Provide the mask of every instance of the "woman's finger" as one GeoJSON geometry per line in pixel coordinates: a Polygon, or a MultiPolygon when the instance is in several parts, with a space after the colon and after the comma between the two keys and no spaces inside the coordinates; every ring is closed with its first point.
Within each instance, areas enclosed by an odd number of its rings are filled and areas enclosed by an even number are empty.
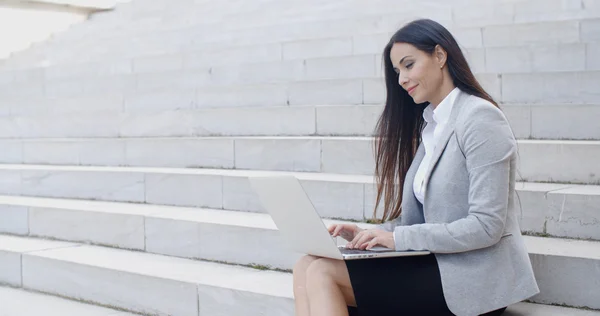
{"type": "Polygon", "coordinates": [[[363,237],[355,246],[355,248],[359,248],[362,245],[367,243],[373,239],[374,237],[375,239],[375,235],[370,232],[367,232],[363,237]]]}
{"type": "Polygon", "coordinates": [[[375,240],[378,238],[376,237],[374,237],[370,239],[365,241],[362,243],[357,245],[357,248],[361,250],[365,250],[368,246],[370,244],[375,240]]]}
{"type": "Polygon", "coordinates": [[[332,236],[333,235],[335,237],[339,236],[341,231],[343,231],[343,228],[345,228],[341,225],[337,225],[337,226],[333,232],[332,236]]]}
{"type": "Polygon", "coordinates": [[[361,249],[364,249],[369,250],[374,247],[378,245],[379,245],[379,237],[375,237],[369,242],[365,244],[364,243],[364,248],[361,247],[361,249]]]}
{"type": "Polygon", "coordinates": [[[365,231],[362,231],[355,235],[355,237],[347,244],[347,248],[348,247],[352,248],[354,244],[356,244],[361,238],[365,231]]]}
{"type": "Polygon", "coordinates": [[[369,241],[374,237],[371,231],[370,231],[367,230],[360,233],[359,233],[353,242],[351,242],[351,248],[357,248],[361,245],[369,241]]]}

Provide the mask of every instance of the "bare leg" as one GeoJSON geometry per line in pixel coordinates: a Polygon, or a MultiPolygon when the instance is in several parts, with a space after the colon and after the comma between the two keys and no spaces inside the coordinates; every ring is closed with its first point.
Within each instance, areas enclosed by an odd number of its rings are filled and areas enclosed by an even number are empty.
{"type": "Polygon", "coordinates": [[[295,316],[310,316],[309,300],[306,288],[306,276],[307,270],[312,263],[319,258],[312,256],[308,255],[301,258],[295,265],[293,269],[293,282],[294,284],[293,288],[295,300],[295,316]]]}
{"type": "Polygon", "coordinates": [[[356,306],[356,303],[347,268],[343,261],[323,258],[321,258],[311,263],[307,271],[307,280],[306,286],[309,300],[310,316],[348,316],[348,311],[347,306],[356,306]]]}

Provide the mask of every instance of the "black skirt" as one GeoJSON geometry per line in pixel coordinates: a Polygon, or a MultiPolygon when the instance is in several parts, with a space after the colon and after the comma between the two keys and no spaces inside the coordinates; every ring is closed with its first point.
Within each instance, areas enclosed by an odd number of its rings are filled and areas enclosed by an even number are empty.
{"type": "MultiPolygon", "coordinates": [[[[449,310],[444,297],[439,269],[435,255],[431,254],[424,256],[414,256],[356,260],[345,261],[348,270],[356,301],[357,307],[349,307],[350,316],[434,315],[439,316],[454,316],[454,314],[449,310]]],[[[486,316],[501,315],[505,308],[485,314],[486,316]]]]}

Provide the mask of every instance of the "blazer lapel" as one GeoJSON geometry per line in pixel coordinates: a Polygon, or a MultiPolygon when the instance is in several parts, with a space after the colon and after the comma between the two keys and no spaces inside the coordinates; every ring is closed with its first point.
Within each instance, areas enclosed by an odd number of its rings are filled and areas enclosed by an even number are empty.
{"type": "Polygon", "coordinates": [[[451,137],[454,133],[457,117],[461,106],[464,102],[465,97],[469,95],[461,91],[459,95],[456,99],[449,118],[437,144],[436,145],[429,167],[424,179],[426,185],[428,183],[434,169],[451,137]]]}
{"type": "Polygon", "coordinates": [[[409,202],[408,198],[409,199],[417,201],[414,194],[413,183],[418,169],[425,155],[424,144],[421,142],[416,152],[410,167],[406,175],[405,179],[405,183],[403,195],[403,204],[409,202]]]}
{"type": "Polygon", "coordinates": [[[402,225],[410,225],[424,222],[423,216],[419,206],[419,202],[414,194],[413,183],[418,169],[425,155],[424,145],[421,143],[417,151],[409,169],[406,175],[402,195],[402,214],[401,221],[402,225]]]}
{"type": "Polygon", "coordinates": [[[407,182],[411,184],[408,188],[409,193],[414,196],[414,192],[412,184],[414,181],[419,166],[424,158],[425,154],[424,144],[421,142],[416,152],[410,167],[405,178],[405,183],[407,182]]]}

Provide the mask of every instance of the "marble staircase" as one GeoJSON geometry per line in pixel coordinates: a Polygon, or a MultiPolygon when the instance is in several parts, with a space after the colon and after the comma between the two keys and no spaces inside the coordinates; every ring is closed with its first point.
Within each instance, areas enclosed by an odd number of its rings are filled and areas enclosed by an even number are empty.
{"type": "Polygon", "coordinates": [[[47,306],[60,315],[228,315],[293,315],[291,267],[300,255],[289,250],[248,184],[248,175],[296,175],[325,223],[353,221],[366,228],[374,210],[372,132],[385,97],[381,71],[381,51],[392,32],[405,22],[416,17],[430,17],[447,26],[456,35],[478,79],[497,100],[510,121],[519,144],[520,163],[517,190],[521,208],[520,221],[541,294],[509,308],[507,315],[600,315],[600,124],[600,63],[600,0],[432,0],[415,2],[402,0],[334,0],[324,3],[314,0],[179,0],[176,5],[166,0],[135,0],[91,16],[90,20],[0,63],[0,267],[0,305],[8,307],[9,315],[36,315],[35,304],[47,306]]]}

